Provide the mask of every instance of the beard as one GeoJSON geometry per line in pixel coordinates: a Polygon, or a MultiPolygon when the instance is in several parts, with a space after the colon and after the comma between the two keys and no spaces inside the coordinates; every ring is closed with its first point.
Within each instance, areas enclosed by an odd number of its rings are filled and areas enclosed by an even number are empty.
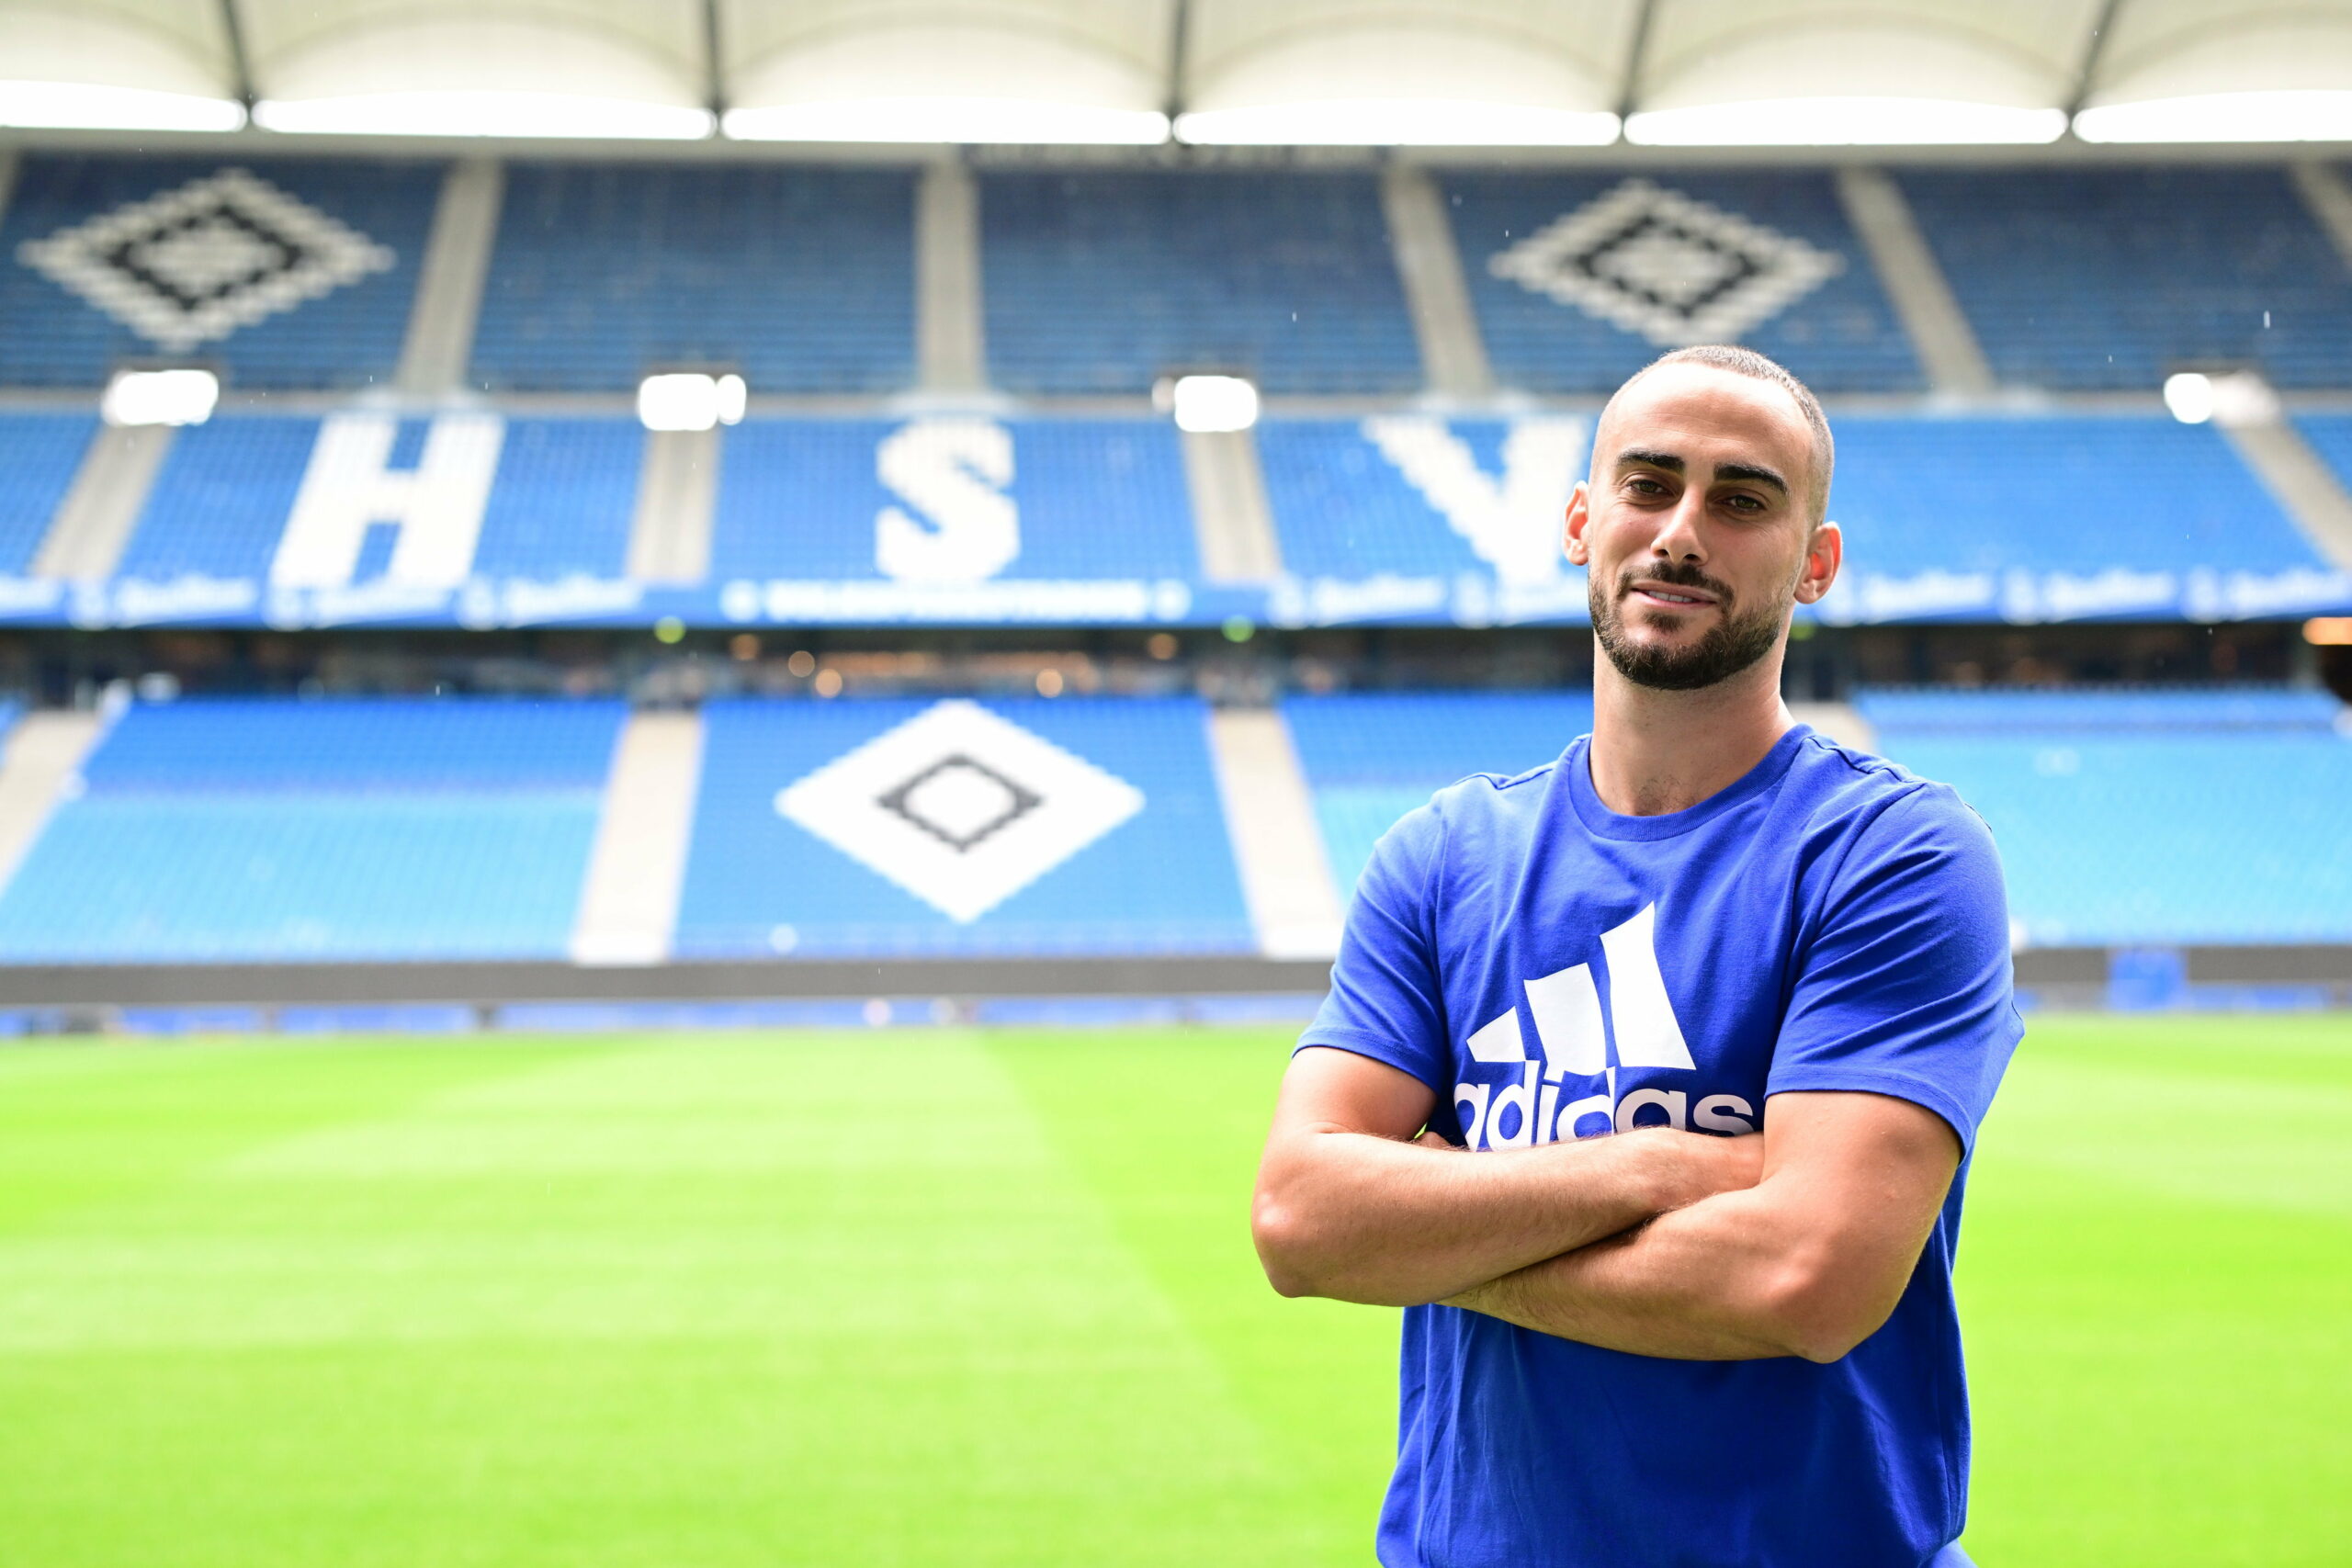
{"type": "Polygon", "coordinates": [[[1610,592],[1597,573],[1589,580],[1589,604],[1597,640],[1615,669],[1633,683],[1657,690],[1690,691],[1712,686],[1753,666],[1773,648],[1781,635],[1788,604],[1765,604],[1743,614],[1728,586],[1689,565],[1662,564],[1628,569],[1610,592]],[[1671,587],[1695,588],[1715,596],[1719,611],[1718,623],[1694,644],[1679,649],[1638,645],[1627,637],[1623,607],[1634,581],[1640,577],[1671,587]]]}

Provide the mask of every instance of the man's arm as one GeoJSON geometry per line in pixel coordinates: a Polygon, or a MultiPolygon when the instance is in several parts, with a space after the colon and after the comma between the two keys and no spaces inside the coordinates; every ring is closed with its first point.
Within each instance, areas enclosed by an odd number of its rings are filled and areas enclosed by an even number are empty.
{"type": "Polygon", "coordinates": [[[1761,1138],[1719,1138],[1663,1129],[1472,1156],[1415,1140],[1437,1102],[1429,1086],[1404,1071],[1339,1048],[1318,1047],[1299,1051],[1285,1076],[1253,1203],[1253,1234],[1269,1280],[1284,1295],[1317,1295],[1372,1304],[1408,1305],[1438,1301],[1623,1230],[1661,1213],[1757,1180],[1761,1138]]]}
{"type": "Polygon", "coordinates": [[[1958,1168],[1960,1140],[1940,1115],[1905,1100],[1867,1092],[1806,1092],[1774,1095],[1766,1122],[1761,1180],[1668,1213],[1639,1230],[1513,1272],[1451,1297],[1448,1303],[1547,1334],[1634,1354],[1689,1359],[1738,1359],[1789,1356],[1826,1363],[1841,1357],[1887,1321],[1907,1283],[1958,1168]]]}

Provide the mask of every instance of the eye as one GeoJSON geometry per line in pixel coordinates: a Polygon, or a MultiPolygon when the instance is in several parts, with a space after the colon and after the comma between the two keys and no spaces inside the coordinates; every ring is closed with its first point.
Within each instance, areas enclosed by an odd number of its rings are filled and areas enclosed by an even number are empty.
{"type": "Polygon", "coordinates": [[[1634,493],[1645,495],[1664,495],[1668,493],[1665,486],[1656,479],[1645,476],[1634,475],[1627,479],[1625,488],[1634,493]]]}
{"type": "Polygon", "coordinates": [[[1751,494],[1741,492],[1726,496],[1722,503],[1730,509],[1746,512],[1761,512],[1767,509],[1766,504],[1761,499],[1751,494]]]}

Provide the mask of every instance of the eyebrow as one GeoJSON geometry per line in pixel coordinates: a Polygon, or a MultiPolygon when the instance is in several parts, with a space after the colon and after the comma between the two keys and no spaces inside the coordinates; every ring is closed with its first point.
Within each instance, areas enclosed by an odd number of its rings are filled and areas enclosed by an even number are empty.
{"type": "MultiPolygon", "coordinates": [[[[1713,480],[1719,482],[1744,480],[1764,484],[1777,491],[1785,497],[1790,493],[1790,486],[1781,474],[1768,468],[1749,463],[1727,463],[1715,466],[1713,480]]],[[[1687,470],[1686,460],[1674,454],[1648,449],[1628,448],[1620,452],[1617,460],[1617,467],[1648,467],[1679,474],[1687,470]]]]}

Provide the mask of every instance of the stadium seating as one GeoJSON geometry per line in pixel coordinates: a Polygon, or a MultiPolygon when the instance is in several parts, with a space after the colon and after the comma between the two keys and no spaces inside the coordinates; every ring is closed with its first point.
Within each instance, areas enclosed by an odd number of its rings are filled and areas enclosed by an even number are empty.
{"type": "Polygon", "coordinates": [[[888,391],[911,384],[914,349],[912,174],[905,169],[727,166],[622,167],[520,164],[512,166],[475,343],[474,371],[491,387],[587,390],[629,388],[650,371],[684,366],[733,367],[758,391],[888,391]]]}
{"type": "Polygon", "coordinates": [[[412,162],[41,155],[26,156],[0,225],[0,385],[89,388],[102,384],[117,363],[192,354],[222,367],[231,385],[268,389],[361,388],[388,380],[398,360],[441,179],[439,165],[412,162]]]}
{"type": "Polygon", "coordinates": [[[33,413],[0,417],[0,575],[21,575],[28,569],[65,496],[97,427],[97,420],[86,414],[33,413]]]}
{"type": "Polygon", "coordinates": [[[2320,414],[2305,413],[2293,416],[2293,422],[2313,451],[2332,468],[2340,482],[2352,490],[2352,414],[2320,414]]]}
{"type": "Polygon", "coordinates": [[[1881,750],[1924,775],[1952,784],[1990,825],[2002,852],[2015,930],[2030,945],[2343,942],[2352,940],[2352,839],[2343,831],[2346,801],[2352,800],[2352,727],[2325,693],[1862,693],[1856,706],[1878,728],[1881,750]]]}
{"type": "Polygon", "coordinates": [[[125,577],[169,578],[187,574],[258,580],[266,576],[294,502],[320,426],[314,418],[222,417],[178,432],[117,569],[125,577]]]}
{"type": "Polygon", "coordinates": [[[1409,392],[1421,385],[1420,359],[1389,246],[1375,181],[1370,174],[1127,171],[989,173],[981,180],[986,340],[994,381],[1023,392],[1143,392],[1161,375],[1188,370],[1231,370],[1250,375],[1270,391],[1409,392]]]}
{"type": "Polygon", "coordinates": [[[813,580],[873,579],[878,575],[876,516],[890,507],[910,514],[927,534],[967,516],[975,498],[989,518],[994,478],[1012,502],[1012,540],[1018,550],[1001,569],[1012,577],[1193,579],[1199,569],[1181,451],[1173,428],[1161,419],[992,421],[950,418],[917,422],[751,420],[727,433],[712,544],[714,576],[813,580]],[[1001,476],[974,466],[993,460],[989,454],[1003,456],[1001,476]]]}
{"type": "MultiPolygon", "coordinates": [[[[187,574],[259,581],[267,578],[321,433],[321,421],[308,418],[226,415],[178,433],[118,569],[125,578],[170,579],[187,574]]],[[[494,480],[483,510],[472,559],[474,570],[487,575],[556,578],[573,573],[617,578],[625,565],[644,434],[633,419],[504,420],[494,480]]],[[[432,422],[401,420],[385,465],[392,473],[415,470],[432,422]]],[[[352,578],[360,583],[381,575],[398,532],[390,521],[374,525],[352,578]]]]}
{"type": "Polygon", "coordinates": [[[2006,381],[2060,389],[2154,389],[2172,371],[2252,363],[2282,387],[2342,387],[2352,361],[2352,277],[2278,167],[2228,165],[2199,167],[2030,169],[1917,169],[1899,175],[1918,223],[1998,377],[2006,381]]]}
{"type": "Polygon", "coordinates": [[[1490,363],[1504,384],[1538,391],[1605,392],[1666,348],[1694,340],[1741,341],[1774,356],[1823,391],[1900,391],[1921,385],[1914,355],[1840,208],[1830,176],[1817,172],[1671,173],[1648,175],[1463,171],[1446,174],[1442,182],[1490,363]]]}
{"type": "Polygon", "coordinates": [[[615,579],[625,572],[646,434],[634,419],[511,420],[506,423],[496,480],[490,492],[472,566],[483,576],[555,579],[575,574],[615,579]]]}
{"type": "Polygon", "coordinates": [[[1591,729],[1593,708],[1589,692],[1356,694],[1290,697],[1282,707],[1311,792],[1335,882],[1343,896],[1351,891],[1377,840],[1396,819],[1423,804],[1437,789],[1476,772],[1512,775],[1554,760],[1574,738],[1591,729]]]}
{"type": "Polygon", "coordinates": [[[1191,699],[1075,699],[934,704],[920,701],[718,701],[707,705],[703,774],[673,949],[681,957],[1148,954],[1250,952],[1254,945],[1208,761],[1204,706],[1191,699]],[[965,792],[925,807],[924,784],[965,792]]]}
{"type": "Polygon", "coordinates": [[[1555,556],[1561,515],[1574,484],[1587,474],[1589,419],[1561,415],[1517,422],[1406,415],[1363,419],[1268,419],[1256,431],[1268,500],[1286,570],[1302,577],[1359,578],[1386,573],[1433,577],[1491,570],[1497,557],[1533,555],[1548,566],[1555,556]],[[1484,536],[1491,509],[1513,544],[1484,536]],[[1541,438],[1514,446],[1515,432],[1526,432],[1541,438]],[[1466,485],[1445,482],[1476,470],[1466,485]],[[1447,457],[1456,465],[1451,476],[1442,469],[1447,457]]]}
{"type": "Polygon", "coordinates": [[[0,963],[178,963],[557,958],[565,953],[622,709],[616,703],[374,699],[305,702],[202,700],[130,708],[103,739],[0,897],[0,963]]]}
{"type": "MultiPolygon", "coordinates": [[[[2199,604],[2203,579],[2230,572],[2254,594],[2266,581],[2290,591],[2298,580],[2331,570],[2211,426],[2188,426],[2164,417],[2076,415],[1954,419],[1847,416],[1838,422],[1838,463],[1829,512],[1847,533],[1847,576],[1822,607],[1825,617],[1870,621],[1917,618],[2059,620],[2099,615],[2160,617],[2187,611],[2211,619],[2231,612],[2199,604]]],[[[2283,603],[2265,614],[2302,607],[2283,603]]]]}

